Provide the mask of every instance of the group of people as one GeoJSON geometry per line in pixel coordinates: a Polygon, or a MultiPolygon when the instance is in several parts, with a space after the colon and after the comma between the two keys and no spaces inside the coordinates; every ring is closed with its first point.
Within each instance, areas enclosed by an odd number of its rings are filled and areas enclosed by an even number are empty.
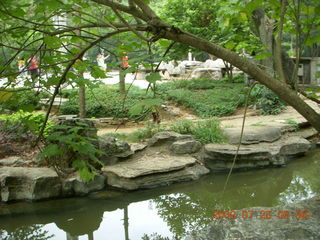
{"type": "Polygon", "coordinates": [[[35,56],[32,57],[27,60],[27,61],[22,58],[21,57],[18,61],[18,69],[20,73],[22,76],[26,76],[27,74],[28,73],[33,81],[34,80],[39,76],[39,68],[37,60],[35,56]]]}
{"type": "MultiPolygon", "coordinates": [[[[110,56],[111,55],[104,56],[103,54],[99,53],[96,58],[97,59],[97,63],[100,68],[104,71],[108,70],[107,69],[107,65],[105,60],[109,58],[110,56]]],[[[124,52],[122,57],[121,58],[121,65],[120,67],[125,70],[126,69],[129,67],[128,58],[127,54],[128,53],[124,52]]]]}

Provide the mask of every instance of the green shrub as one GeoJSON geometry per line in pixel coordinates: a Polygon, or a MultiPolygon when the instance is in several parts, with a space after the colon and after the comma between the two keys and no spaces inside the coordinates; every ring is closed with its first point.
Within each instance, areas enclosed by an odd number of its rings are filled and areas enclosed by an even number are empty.
{"type": "Polygon", "coordinates": [[[75,126],[63,125],[52,126],[50,134],[46,138],[46,145],[40,155],[42,160],[45,161],[48,166],[53,166],[59,174],[64,173],[66,169],[72,167],[78,170],[81,179],[85,181],[89,181],[93,179],[98,169],[104,164],[98,159],[98,155],[105,154],[96,147],[97,137],[95,134],[94,136],[87,134],[91,130],[85,122],[75,122],[75,126]]]}
{"type": "Polygon", "coordinates": [[[47,98],[51,95],[50,94],[45,92],[39,92],[32,90],[23,91],[19,91],[19,89],[12,89],[16,92],[12,92],[12,96],[7,100],[3,102],[0,103],[0,110],[3,109],[11,110],[12,111],[16,111],[20,109],[26,109],[30,107],[31,105],[35,109],[41,109],[40,100],[42,98],[47,98]]]}
{"type": "Polygon", "coordinates": [[[199,121],[195,123],[190,120],[182,120],[175,123],[171,126],[168,129],[177,132],[181,134],[190,134],[192,135],[198,140],[202,143],[214,143],[223,142],[225,139],[222,130],[220,126],[220,122],[217,118],[213,118],[207,120],[199,121]]]}
{"type": "Polygon", "coordinates": [[[194,128],[195,127],[193,121],[184,119],[176,122],[171,126],[170,125],[170,130],[174,131],[181,134],[191,134],[194,128]]]}
{"type": "Polygon", "coordinates": [[[104,135],[111,136],[112,136],[120,140],[131,142],[139,142],[144,141],[149,138],[150,138],[155,134],[160,131],[165,129],[156,124],[148,124],[147,126],[143,128],[139,128],[135,131],[131,133],[127,134],[121,133],[108,133],[104,135]]]}
{"type": "MultiPolygon", "coordinates": [[[[2,122],[1,127],[1,131],[4,137],[9,140],[14,140],[18,141],[31,140],[37,135],[38,135],[44,121],[45,115],[38,113],[33,113],[18,111],[17,113],[10,115],[0,115],[0,121],[2,122]]],[[[44,136],[47,136],[53,124],[49,120],[44,131],[44,136]]]]}
{"type": "Polygon", "coordinates": [[[258,107],[259,109],[259,113],[263,115],[274,115],[278,114],[283,110],[286,108],[284,102],[279,99],[279,98],[273,91],[262,85],[256,85],[252,91],[252,97],[253,97],[252,101],[254,101],[258,107]]]}

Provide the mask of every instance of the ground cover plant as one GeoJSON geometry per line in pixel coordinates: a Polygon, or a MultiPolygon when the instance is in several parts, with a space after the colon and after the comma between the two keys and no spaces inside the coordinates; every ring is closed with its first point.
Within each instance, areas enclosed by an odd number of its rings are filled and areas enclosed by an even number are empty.
{"type": "MultiPolygon", "coordinates": [[[[211,79],[196,79],[192,80],[182,80],[159,84],[156,90],[156,95],[157,99],[162,99],[163,103],[170,101],[174,104],[190,109],[196,115],[202,118],[209,118],[215,116],[220,116],[229,115],[235,112],[237,108],[243,104],[244,97],[241,92],[244,87],[244,83],[230,83],[223,81],[215,81],[211,79]]],[[[134,86],[131,87],[124,101],[123,97],[120,93],[116,85],[103,85],[88,92],[86,98],[87,108],[87,117],[103,117],[126,118],[142,120],[147,118],[130,115],[130,109],[139,104],[144,100],[149,99],[153,97],[153,93],[134,86]]],[[[79,106],[78,89],[72,90],[64,90],[61,97],[69,97],[69,102],[61,107],[60,114],[77,114],[79,110],[79,106]]],[[[142,111],[141,116],[148,110],[142,111]]]]}
{"type": "Polygon", "coordinates": [[[170,83],[161,84],[158,88],[158,93],[162,95],[162,97],[175,103],[178,105],[191,109],[194,114],[202,118],[209,118],[215,116],[223,116],[233,114],[239,106],[242,106],[244,102],[244,96],[242,92],[245,87],[243,83],[230,83],[223,81],[217,81],[210,79],[196,79],[192,80],[181,80],[170,83]]]}
{"type": "MultiPolygon", "coordinates": [[[[146,93],[146,91],[134,86],[131,86],[130,89],[125,97],[120,93],[118,85],[101,85],[97,88],[87,90],[86,99],[86,113],[87,117],[103,117],[126,118],[132,118],[133,121],[135,118],[130,116],[129,111],[133,106],[137,104],[143,100],[151,97],[151,93],[146,93]]],[[[79,97],[77,89],[73,89],[69,90],[63,90],[61,97],[66,97],[70,100],[60,108],[60,114],[78,114],[79,110],[79,97]]],[[[127,88],[129,87],[127,84],[127,88]]]]}

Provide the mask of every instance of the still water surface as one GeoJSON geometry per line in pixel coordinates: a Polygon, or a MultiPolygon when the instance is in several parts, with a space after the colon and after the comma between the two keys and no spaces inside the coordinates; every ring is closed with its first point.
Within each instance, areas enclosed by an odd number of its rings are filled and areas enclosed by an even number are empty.
{"type": "Polygon", "coordinates": [[[74,198],[33,203],[19,203],[7,205],[0,205],[0,240],[45,240],[49,239],[56,240],[128,240],[164,240],[173,239],[178,240],[184,237],[186,233],[200,229],[210,222],[213,210],[235,210],[257,206],[266,207],[299,201],[320,194],[320,150],[314,150],[305,157],[291,161],[286,168],[265,169],[246,172],[239,172],[232,175],[225,193],[222,197],[223,186],[226,179],[226,174],[213,174],[206,176],[195,182],[181,183],[158,189],[139,191],[129,193],[110,191],[101,192],[84,198],[74,198]]]}

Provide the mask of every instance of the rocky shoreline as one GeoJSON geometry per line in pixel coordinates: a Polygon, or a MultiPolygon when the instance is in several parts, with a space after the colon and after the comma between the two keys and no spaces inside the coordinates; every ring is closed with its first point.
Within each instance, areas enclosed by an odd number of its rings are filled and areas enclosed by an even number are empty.
{"type": "MultiPolygon", "coordinates": [[[[152,188],[163,186],[178,182],[196,180],[209,172],[228,171],[232,165],[240,135],[240,129],[229,129],[224,129],[229,143],[219,144],[202,144],[189,135],[183,135],[173,132],[160,132],[156,134],[146,143],[129,144],[125,142],[117,141],[114,137],[105,136],[99,138],[99,148],[108,154],[103,160],[106,165],[101,169],[101,173],[88,183],[84,183],[76,173],[70,174],[66,177],[61,177],[52,169],[44,167],[30,167],[31,163],[17,157],[12,157],[0,160],[0,201],[7,203],[17,201],[33,201],[56,198],[83,196],[89,193],[100,191],[110,187],[122,190],[134,190],[152,188]]],[[[294,132],[283,133],[282,128],[272,127],[252,127],[244,131],[243,139],[234,168],[240,170],[259,168],[284,166],[291,159],[303,155],[311,149],[312,144],[302,136],[294,132]]]]}

